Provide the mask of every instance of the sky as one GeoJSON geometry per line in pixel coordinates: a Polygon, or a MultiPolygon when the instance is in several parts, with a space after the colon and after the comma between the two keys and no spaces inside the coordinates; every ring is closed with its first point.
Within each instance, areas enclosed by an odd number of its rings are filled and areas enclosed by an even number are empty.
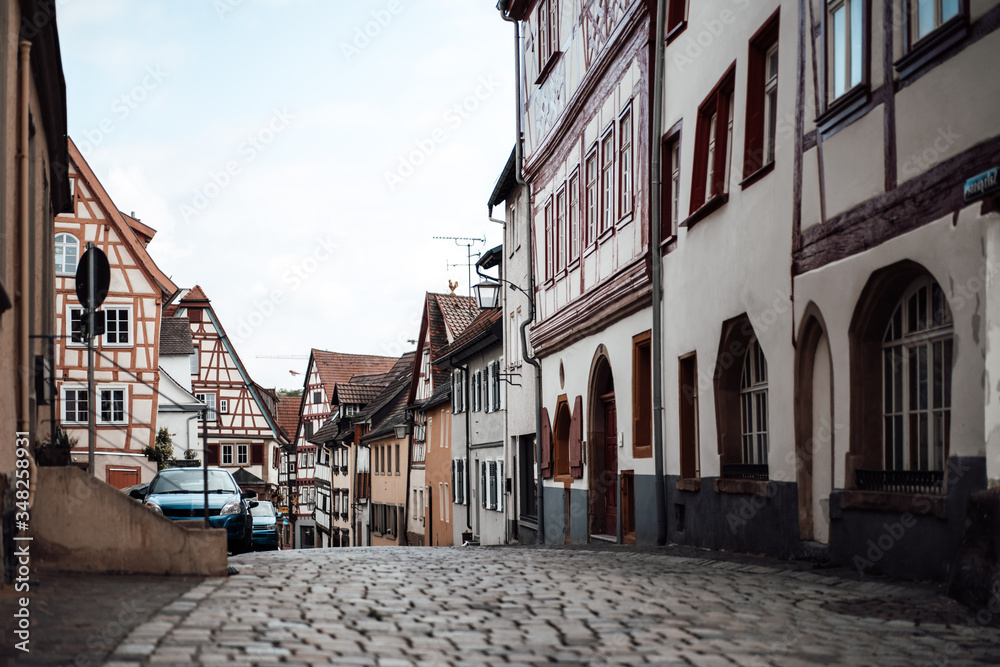
{"type": "Polygon", "coordinates": [[[57,0],[57,17],[67,92],[69,133],[118,208],[158,231],[148,248],[155,262],[180,287],[202,286],[254,381],[268,387],[299,388],[309,349],[396,356],[414,348],[425,292],[449,292],[449,280],[459,282],[456,294],[468,293],[467,247],[432,236],[474,237],[473,254],[502,242],[502,226],[489,221],[486,203],[514,144],[513,29],[486,0],[57,0]]]}

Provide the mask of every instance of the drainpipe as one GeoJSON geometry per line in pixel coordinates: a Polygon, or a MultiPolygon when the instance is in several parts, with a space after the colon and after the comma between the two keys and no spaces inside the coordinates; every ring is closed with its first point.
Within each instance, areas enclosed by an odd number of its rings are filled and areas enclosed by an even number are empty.
{"type": "Polygon", "coordinates": [[[520,330],[522,354],[525,360],[534,367],[536,396],[535,419],[536,499],[537,527],[537,540],[539,544],[545,544],[544,521],[544,487],[541,466],[542,455],[541,420],[542,396],[540,364],[533,354],[529,356],[526,329],[535,319],[535,284],[531,260],[533,254],[532,207],[531,187],[523,179],[522,108],[520,81],[520,38],[518,22],[505,13],[510,0],[501,0],[497,7],[503,20],[514,24],[515,60],[516,131],[515,146],[515,174],[516,182],[523,187],[527,201],[526,209],[527,253],[529,260],[528,285],[529,317],[521,325],[520,330]]]}
{"type": "Polygon", "coordinates": [[[472,500],[471,489],[471,485],[472,475],[470,466],[471,460],[470,433],[471,429],[470,424],[472,407],[471,386],[471,374],[467,363],[464,368],[466,396],[465,425],[465,438],[466,442],[465,453],[465,481],[464,488],[467,513],[467,530],[472,536],[471,515],[471,504],[472,500]]]}
{"type": "Polygon", "coordinates": [[[20,95],[18,113],[18,166],[19,192],[20,254],[20,328],[19,332],[20,342],[19,378],[20,382],[20,404],[18,430],[23,433],[28,433],[31,427],[30,412],[30,390],[32,375],[29,371],[30,365],[30,317],[32,309],[28,302],[30,291],[29,194],[28,177],[30,70],[30,58],[31,42],[19,41],[20,95]]]}
{"type": "Polygon", "coordinates": [[[652,292],[652,325],[651,336],[652,358],[653,423],[654,481],[657,528],[657,545],[665,545],[667,537],[663,439],[663,405],[662,384],[663,380],[662,355],[662,256],[660,251],[662,199],[661,166],[661,152],[660,147],[664,98],[664,62],[665,39],[664,31],[666,0],[657,0],[653,77],[651,164],[651,241],[650,245],[652,292]]]}

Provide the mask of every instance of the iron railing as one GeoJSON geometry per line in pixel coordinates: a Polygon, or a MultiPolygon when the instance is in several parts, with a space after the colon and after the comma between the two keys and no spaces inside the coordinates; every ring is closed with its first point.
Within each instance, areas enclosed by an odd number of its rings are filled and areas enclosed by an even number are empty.
{"type": "Polygon", "coordinates": [[[726,479],[738,479],[760,481],[769,481],[769,468],[767,464],[722,464],[722,477],[726,479]]]}
{"type": "Polygon", "coordinates": [[[855,485],[858,490],[909,493],[920,493],[939,494],[943,492],[944,471],[910,470],[855,470],[855,485]]]}

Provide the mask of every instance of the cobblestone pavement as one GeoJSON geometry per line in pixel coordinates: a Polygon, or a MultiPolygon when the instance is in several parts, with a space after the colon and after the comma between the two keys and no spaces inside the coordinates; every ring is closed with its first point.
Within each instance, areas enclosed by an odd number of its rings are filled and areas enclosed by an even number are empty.
{"type": "Polygon", "coordinates": [[[933,587],[870,581],[780,566],[676,556],[664,551],[627,549],[473,548],[412,548],[334,549],[253,554],[232,559],[240,574],[204,580],[136,629],[117,647],[107,665],[229,664],[461,665],[506,663],[533,664],[800,665],[1000,665],[1000,631],[980,624],[956,603],[942,597],[933,587]]]}

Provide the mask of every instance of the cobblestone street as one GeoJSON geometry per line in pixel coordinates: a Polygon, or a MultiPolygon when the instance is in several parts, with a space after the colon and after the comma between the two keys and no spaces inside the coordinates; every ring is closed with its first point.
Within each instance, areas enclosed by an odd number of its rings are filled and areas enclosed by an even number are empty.
{"type": "Polygon", "coordinates": [[[232,559],[240,574],[203,581],[133,630],[112,654],[109,665],[164,664],[353,664],[364,665],[536,663],[560,664],[797,665],[811,664],[904,665],[967,665],[1000,663],[1000,632],[977,623],[972,615],[928,586],[859,581],[846,572],[810,571],[774,561],[733,560],[681,557],[654,550],[530,548],[336,549],[253,554],[232,559]]]}

